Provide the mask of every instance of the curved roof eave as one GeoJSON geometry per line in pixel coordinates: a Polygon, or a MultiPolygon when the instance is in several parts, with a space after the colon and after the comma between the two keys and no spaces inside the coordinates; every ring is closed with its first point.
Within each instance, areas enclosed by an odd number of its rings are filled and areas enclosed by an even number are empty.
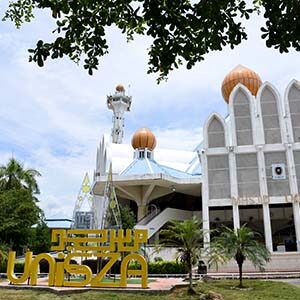
{"type": "MultiPolygon", "coordinates": [[[[175,185],[179,186],[190,185],[199,185],[203,182],[201,176],[194,176],[187,178],[177,178],[166,174],[160,173],[153,173],[155,174],[133,175],[113,175],[113,183],[120,185],[145,185],[149,184],[162,185],[175,185]]],[[[96,195],[103,195],[107,180],[107,176],[97,176],[92,189],[93,193],[96,195]]]]}

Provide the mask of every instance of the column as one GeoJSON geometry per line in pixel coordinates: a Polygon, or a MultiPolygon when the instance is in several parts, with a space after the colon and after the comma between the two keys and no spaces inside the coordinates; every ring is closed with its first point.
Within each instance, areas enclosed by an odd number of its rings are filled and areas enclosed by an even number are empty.
{"type": "Polygon", "coordinates": [[[148,205],[146,205],[140,204],[142,205],[138,205],[137,218],[138,222],[142,219],[147,215],[148,205]]]}
{"type": "Polygon", "coordinates": [[[240,221],[239,212],[239,208],[237,204],[233,204],[233,221],[234,229],[236,230],[240,228],[240,221]]]}
{"type": "MultiPolygon", "coordinates": [[[[260,191],[261,197],[263,200],[267,198],[268,193],[266,177],[265,164],[264,154],[262,150],[263,150],[263,146],[259,145],[257,148],[258,172],[259,177],[260,191]]],[[[265,244],[269,251],[273,252],[272,230],[271,225],[270,212],[269,203],[263,201],[262,209],[263,209],[264,234],[265,236],[265,244]]]]}
{"type": "Polygon", "coordinates": [[[265,242],[266,246],[270,252],[273,252],[272,232],[271,225],[270,212],[269,205],[268,203],[264,203],[263,206],[263,214],[264,224],[265,242]]]}
{"type": "Polygon", "coordinates": [[[210,231],[209,216],[209,200],[208,179],[208,174],[207,161],[207,157],[203,150],[200,155],[201,159],[200,163],[202,164],[202,168],[203,172],[202,177],[202,223],[204,234],[204,248],[208,248],[210,241],[210,236],[209,229],[210,231]]]}
{"type": "Polygon", "coordinates": [[[293,210],[294,222],[296,235],[297,251],[300,252],[300,211],[299,202],[295,202],[294,204],[293,202],[293,210]]]}
{"type": "Polygon", "coordinates": [[[298,190],[296,173],[295,166],[292,144],[288,144],[286,149],[287,165],[289,173],[289,177],[290,191],[293,197],[293,213],[296,236],[297,251],[300,252],[300,212],[298,198],[298,190]]]}
{"type": "MultiPolygon", "coordinates": [[[[230,151],[228,156],[229,162],[230,181],[231,193],[231,197],[237,199],[238,197],[237,175],[236,164],[235,153],[232,151],[230,151]]],[[[235,230],[239,228],[240,228],[240,223],[239,210],[238,203],[234,201],[233,200],[232,206],[233,204],[233,222],[234,228],[235,230]]]]}

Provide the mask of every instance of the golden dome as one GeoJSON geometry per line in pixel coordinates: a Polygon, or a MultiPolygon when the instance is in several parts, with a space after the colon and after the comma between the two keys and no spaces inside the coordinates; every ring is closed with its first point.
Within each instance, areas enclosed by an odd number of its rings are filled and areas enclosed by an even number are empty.
{"type": "Polygon", "coordinates": [[[119,92],[124,92],[125,90],[124,86],[122,84],[118,84],[116,87],[116,91],[119,92]]]}
{"type": "Polygon", "coordinates": [[[232,91],[237,84],[240,83],[247,87],[254,97],[256,95],[259,88],[262,84],[262,82],[258,74],[255,72],[241,65],[236,66],[232,71],[227,74],[223,81],[221,90],[224,99],[228,104],[229,100],[229,97],[232,91]]]}
{"type": "Polygon", "coordinates": [[[131,141],[132,146],[134,149],[143,148],[147,148],[151,150],[153,150],[156,146],[156,139],[153,133],[147,128],[142,128],[138,130],[134,133],[134,134],[131,141]]]}

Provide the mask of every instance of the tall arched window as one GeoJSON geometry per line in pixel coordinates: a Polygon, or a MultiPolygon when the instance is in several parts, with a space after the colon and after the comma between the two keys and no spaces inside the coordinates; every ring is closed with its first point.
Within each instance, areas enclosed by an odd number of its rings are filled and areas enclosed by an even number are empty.
{"type": "Polygon", "coordinates": [[[241,89],[239,89],[236,94],[233,100],[233,104],[235,123],[236,137],[237,145],[249,145],[253,144],[252,123],[251,118],[251,114],[250,101],[248,97],[245,92],[241,89]]]}
{"type": "Polygon", "coordinates": [[[220,155],[207,155],[207,161],[208,181],[209,199],[221,199],[230,198],[230,182],[229,165],[228,154],[220,155]]]}
{"type": "Polygon", "coordinates": [[[290,88],[288,95],[289,110],[290,110],[291,119],[293,130],[294,142],[300,142],[300,87],[294,83],[290,88]]]}
{"type": "Polygon", "coordinates": [[[225,147],[225,132],[224,127],[222,123],[217,116],[213,115],[209,123],[208,129],[207,130],[208,146],[209,148],[220,147],[225,147]]]}
{"type": "Polygon", "coordinates": [[[276,99],[275,92],[267,85],[263,90],[260,97],[261,109],[263,123],[264,135],[266,144],[273,144],[282,142],[280,126],[278,110],[278,103],[276,99]]]}

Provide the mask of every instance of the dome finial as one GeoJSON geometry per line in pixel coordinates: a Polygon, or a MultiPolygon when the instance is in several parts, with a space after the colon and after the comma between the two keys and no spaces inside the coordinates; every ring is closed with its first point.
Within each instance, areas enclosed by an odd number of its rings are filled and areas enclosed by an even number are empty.
{"type": "Polygon", "coordinates": [[[123,85],[122,84],[118,84],[116,87],[116,91],[119,92],[125,92],[125,89],[123,85]]]}
{"type": "Polygon", "coordinates": [[[235,68],[226,75],[223,81],[221,89],[224,100],[228,103],[229,101],[229,97],[232,91],[237,84],[240,83],[247,87],[252,94],[252,95],[256,96],[257,92],[259,88],[262,84],[262,81],[259,75],[255,72],[250,69],[245,67],[241,65],[237,65],[235,68]]]}
{"type": "Polygon", "coordinates": [[[139,149],[146,148],[150,150],[153,150],[156,146],[156,139],[153,133],[147,128],[142,128],[138,130],[134,133],[134,134],[131,141],[132,147],[135,149],[139,149]]]}

